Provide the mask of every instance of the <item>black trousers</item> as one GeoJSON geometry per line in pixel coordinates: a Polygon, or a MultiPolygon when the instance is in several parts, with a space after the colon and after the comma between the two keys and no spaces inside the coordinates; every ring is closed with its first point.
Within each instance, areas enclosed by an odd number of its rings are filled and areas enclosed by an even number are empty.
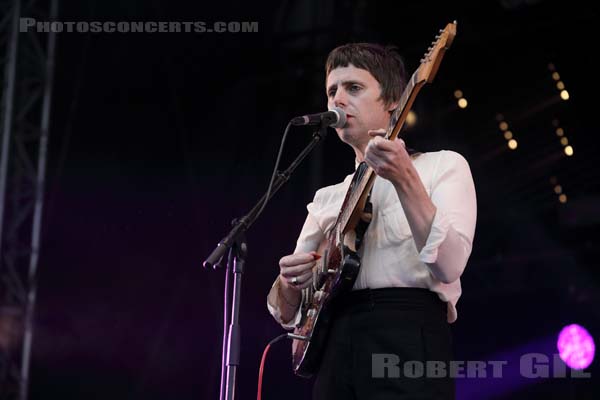
{"type": "Polygon", "coordinates": [[[446,304],[439,299],[438,295],[426,289],[414,288],[386,288],[353,291],[338,298],[333,307],[332,323],[320,368],[313,389],[313,400],[345,400],[424,399],[451,400],[455,399],[453,379],[449,377],[449,362],[452,358],[451,334],[446,318],[446,304]]]}

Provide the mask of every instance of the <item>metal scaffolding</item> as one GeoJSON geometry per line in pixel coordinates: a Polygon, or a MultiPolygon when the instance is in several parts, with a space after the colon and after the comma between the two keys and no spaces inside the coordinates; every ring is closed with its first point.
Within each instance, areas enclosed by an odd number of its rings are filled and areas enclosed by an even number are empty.
{"type": "Polygon", "coordinates": [[[36,291],[36,274],[38,263],[44,187],[50,117],[56,34],[52,32],[39,33],[32,29],[22,33],[19,20],[23,17],[34,17],[40,20],[51,21],[56,19],[58,0],[34,1],[9,0],[0,2],[0,63],[4,71],[1,91],[0,118],[0,333],[0,399],[18,399],[25,400],[28,396],[29,375],[33,334],[33,326],[36,291]]]}

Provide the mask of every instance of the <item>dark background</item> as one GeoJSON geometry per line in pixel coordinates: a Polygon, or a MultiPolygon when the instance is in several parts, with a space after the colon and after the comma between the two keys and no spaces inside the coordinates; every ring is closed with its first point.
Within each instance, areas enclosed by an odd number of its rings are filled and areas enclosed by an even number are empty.
{"type": "MultiPolygon", "coordinates": [[[[437,31],[456,18],[459,32],[433,84],[425,87],[414,106],[419,123],[406,132],[406,143],[423,151],[456,150],[469,159],[478,194],[478,223],[472,256],[462,279],[464,293],[458,304],[459,319],[453,326],[456,360],[505,360],[529,352],[554,353],[557,334],[564,325],[578,322],[599,338],[599,172],[596,166],[597,141],[596,81],[597,9],[572,1],[489,1],[470,6],[434,1],[402,2],[386,1],[182,2],[150,1],[94,2],[61,2],[60,21],[258,21],[259,33],[63,33],[58,35],[57,59],[32,365],[31,399],[215,399],[218,395],[221,345],[223,271],[205,271],[200,263],[227,232],[230,220],[247,212],[265,190],[285,124],[292,116],[326,110],[323,64],[329,49],[350,41],[374,41],[398,46],[411,74],[437,31]],[[520,145],[510,151],[495,118],[502,112],[520,145]],[[571,96],[569,101],[561,101],[547,65],[553,62],[571,96]],[[552,120],[558,119],[574,149],[574,157],[564,156],[552,120]],[[561,205],[550,181],[555,176],[569,200],[561,205]],[[470,104],[465,110],[457,108],[454,90],[461,89],[470,104]]],[[[242,298],[242,365],[239,371],[238,399],[254,398],[260,356],[267,341],[283,332],[266,311],[266,295],[278,271],[278,258],[291,252],[306,212],[305,207],[318,187],[338,182],[353,171],[353,152],[331,134],[272,202],[248,234],[249,253],[242,298]]],[[[535,379],[459,380],[457,398],[598,398],[596,360],[589,369],[593,379],[535,379]]],[[[288,342],[273,346],[266,364],[263,398],[308,399],[312,384],[292,375],[288,342]]],[[[285,167],[310,139],[310,129],[294,129],[282,158],[285,167]]]]}

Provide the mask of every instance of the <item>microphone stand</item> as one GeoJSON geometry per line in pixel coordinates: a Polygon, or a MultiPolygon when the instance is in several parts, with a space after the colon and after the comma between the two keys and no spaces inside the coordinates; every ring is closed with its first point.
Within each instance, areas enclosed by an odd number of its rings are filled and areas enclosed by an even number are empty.
{"type": "Polygon", "coordinates": [[[241,301],[241,295],[242,279],[248,247],[246,242],[245,233],[252,225],[260,214],[264,202],[268,202],[275,194],[290,178],[292,173],[319,142],[327,136],[327,124],[322,121],[314,133],[311,141],[284,172],[277,171],[270,194],[266,193],[251,210],[247,215],[232,221],[233,229],[219,242],[217,246],[203,263],[203,267],[216,269],[222,266],[222,259],[228,249],[229,251],[226,267],[226,272],[224,294],[224,329],[222,347],[221,385],[220,392],[220,400],[233,400],[235,395],[236,379],[237,368],[240,364],[240,343],[241,335],[239,321],[239,316],[241,301]],[[234,276],[233,290],[230,295],[230,276],[234,276]]]}

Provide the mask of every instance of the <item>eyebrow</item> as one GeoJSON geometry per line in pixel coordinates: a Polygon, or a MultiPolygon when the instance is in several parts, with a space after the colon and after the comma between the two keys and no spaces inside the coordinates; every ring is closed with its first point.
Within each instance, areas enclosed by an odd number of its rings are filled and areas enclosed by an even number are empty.
{"type": "MultiPolygon", "coordinates": [[[[353,86],[351,85],[357,84],[361,86],[364,86],[364,83],[360,81],[356,80],[345,80],[341,82],[342,86],[348,87],[349,86],[353,86]]],[[[337,83],[334,83],[327,88],[326,92],[328,95],[330,91],[338,86],[337,83]]]]}

